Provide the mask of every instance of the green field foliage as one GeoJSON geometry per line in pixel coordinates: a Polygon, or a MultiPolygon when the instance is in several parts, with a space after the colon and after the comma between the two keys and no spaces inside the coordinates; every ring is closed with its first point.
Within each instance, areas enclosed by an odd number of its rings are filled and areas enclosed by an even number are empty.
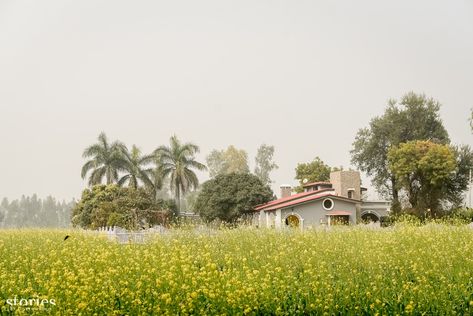
{"type": "Polygon", "coordinates": [[[375,230],[353,227],[308,231],[288,230],[282,231],[249,228],[227,229],[205,233],[182,229],[163,235],[158,235],[145,244],[119,244],[95,233],[80,231],[26,230],[0,230],[0,307],[3,314],[103,315],[202,314],[296,315],[301,314],[374,314],[384,315],[405,314],[471,314],[473,310],[473,230],[466,226],[429,224],[424,226],[405,225],[375,230]],[[53,299],[55,303],[36,306],[13,306],[6,301],[15,299],[53,299]],[[64,240],[66,234],[71,236],[64,240]]]}

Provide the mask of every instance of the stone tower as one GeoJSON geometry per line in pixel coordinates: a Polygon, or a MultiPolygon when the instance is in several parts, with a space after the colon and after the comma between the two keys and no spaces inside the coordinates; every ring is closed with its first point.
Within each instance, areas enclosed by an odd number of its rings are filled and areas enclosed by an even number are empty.
{"type": "Polygon", "coordinates": [[[349,170],[347,171],[335,171],[330,173],[330,181],[337,195],[357,200],[361,200],[361,181],[360,172],[356,171],[349,170]]]}

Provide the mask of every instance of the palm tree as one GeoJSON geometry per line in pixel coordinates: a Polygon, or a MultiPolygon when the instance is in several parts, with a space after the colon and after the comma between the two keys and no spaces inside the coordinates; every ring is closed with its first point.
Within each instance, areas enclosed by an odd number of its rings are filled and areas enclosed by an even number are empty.
{"type": "Polygon", "coordinates": [[[88,172],[92,170],[92,172],[89,177],[89,186],[91,186],[102,183],[104,176],[108,185],[118,180],[118,172],[123,169],[124,163],[123,154],[127,148],[120,142],[116,141],[110,144],[104,132],[101,132],[98,138],[98,143],[92,145],[86,148],[83,153],[83,158],[92,158],[82,166],[81,176],[84,180],[88,172]]]}
{"type": "Polygon", "coordinates": [[[124,151],[124,168],[126,172],[118,181],[118,184],[121,186],[125,185],[128,181],[128,186],[136,189],[139,185],[140,180],[147,188],[152,188],[154,185],[151,179],[153,170],[149,165],[155,160],[155,155],[142,155],[141,150],[135,145],[133,145],[130,153],[128,150],[124,151]]]}
{"type": "Polygon", "coordinates": [[[199,182],[196,175],[192,169],[202,170],[206,170],[206,166],[196,161],[194,155],[199,152],[199,148],[196,144],[188,143],[182,144],[175,135],[170,138],[170,146],[161,146],[157,149],[155,151],[163,177],[170,176],[170,187],[175,196],[176,203],[178,208],[178,212],[180,212],[180,203],[181,195],[185,194],[188,191],[197,188],[199,182]]]}

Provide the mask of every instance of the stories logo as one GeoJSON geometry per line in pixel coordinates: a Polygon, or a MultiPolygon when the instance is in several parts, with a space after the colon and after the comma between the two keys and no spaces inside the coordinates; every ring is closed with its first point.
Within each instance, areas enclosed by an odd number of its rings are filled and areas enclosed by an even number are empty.
{"type": "Polygon", "coordinates": [[[9,298],[6,300],[6,304],[13,308],[14,307],[20,307],[28,309],[38,308],[43,309],[48,309],[51,307],[56,306],[56,300],[54,299],[38,298],[19,298],[16,296],[13,298],[9,298]]]}

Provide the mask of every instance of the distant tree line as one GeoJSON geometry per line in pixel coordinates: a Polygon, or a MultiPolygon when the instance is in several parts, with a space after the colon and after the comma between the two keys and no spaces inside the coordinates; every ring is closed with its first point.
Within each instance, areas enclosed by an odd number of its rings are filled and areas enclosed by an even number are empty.
{"type": "Polygon", "coordinates": [[[6,198],[3,199],[0,205],[0,227],[5,228],[43,227],[55,227],[62,228],[70,226],[71,211],[76,202],[74,200],[69,202],[62,201],[61,202],[50,196],[49,196],[44,199],[38,198],[36,194],[29,196],[23,196],[19,199],[10,201],[6,198]]]}

